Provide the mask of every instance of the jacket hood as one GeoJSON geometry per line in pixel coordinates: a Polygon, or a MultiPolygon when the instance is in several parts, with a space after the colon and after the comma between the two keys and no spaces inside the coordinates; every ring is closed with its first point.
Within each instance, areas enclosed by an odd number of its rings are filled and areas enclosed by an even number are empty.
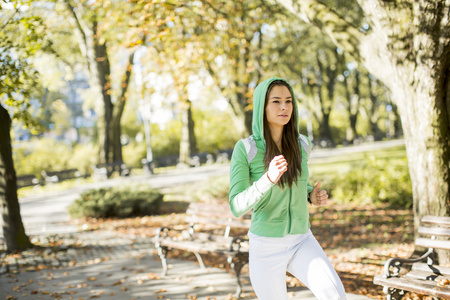
{"type": "MultiPolygon", "coordinates": [[[[267,91],[269,86],[273,81],[277,80],[281,80],[287,83],[290,88],[291,93],[293,98],[293,114],[297,115],[297,103],[291,85],[284,79],[275,77],[271,77],[271,78],[259,83],[254,92],[253,97],[253,112],[252,127],[253,135],[256,139],[260,139],[264,140],[264,134],[263,121],[265,100],[267,91]]],[[[299,126],[297,121],[296,128],[298,132],[299,126]]]]}

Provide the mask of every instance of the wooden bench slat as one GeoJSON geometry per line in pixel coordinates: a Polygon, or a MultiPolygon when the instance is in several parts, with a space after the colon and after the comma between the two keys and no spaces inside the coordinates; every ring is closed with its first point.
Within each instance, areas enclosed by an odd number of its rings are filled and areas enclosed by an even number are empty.
{"type": "Polygon", "coordinates": [[[392,287],[399,289],[406,290],[421,294],[429,295],[446,299],[450,299],[450,290],[448,286],[438,286],[436,282],[428,280],[423,280],[410,278],[398,277],[385,278],[383,275],[376,275],[374,278],[374,283],[380,285],[392,287]]]}
{"type": "Polygon", "coordinates": [[[415,240],[415,244],[418,246],[420,246],[428,248],[432,248],[441,249],[450,250],[450,240],[441,240],[422,238],[418,238],[415,240]]]}
{"type": "Polygon", "coordinates": [[[437,265],[433,265],[431,269],[428,264],[424,263],[417,263],[413,264],[411,269],[414,271],[418,271],[431,272],[434,270],[436,272],[438,272],[444,275],[450,275],[450,267],[444,267],[437,265]]]}
{"type": "Polygon", "coordinates": [[[212,241],[217,243],[221,243],[227,245],[231,242],[233,238],[231,237],[227,237],[216,235],[211,234],[202,232],[195,232],[192,236],[194,239],[202,241],[212,241]]]}
{"type": "Polygon", "coordinates": [[[409,278],[412,278],[424,280],[429,280],[434,281],[438,279],[450,279],[450,275],[441,274],[435,273],[430,270],[426,271],[418,270],[413,270],[409,272],[408,272],[405,276],[409,278]]]}
{"type": "Polygon", "coordinates": [[[423,217],[421,221],[423,223],[429,224],[433,224],[445,226],[450,226],[450,217],[436,216],[432,216],[428,215],[423,217]]]}
{"type": "Polygon", "coordinates": [[[197,240],[193,241],[182,241],[164,240],[160,245],[171,247],[171,248],[182,249],[188,251],[203,253],[224,252],[228,251],[228,246],[220,243],[214,243],[210,241],[206,242],[202,242],[197,240]]]}
{"type": "MultiPolygon", "coordinates": [[[[182,249],[187,251],[196,252],[203,254],[214,253],[220,253],[229,255],[236,251],[229,251],[229,243],[216,242],[212,241],[188,240],[175,240],[167,239],[160,242],[161,246],[166,246],[170,248],[178,249],[182,249]]],[[[241,252],[248,252],[248,245],[244,244],[241,252]]]]}
{"type": "Polygon", "coordinates": [[[420,226],[418,230],[418,234],[429,235],[449,236],[450,236],[450,228],[434,227],[428,227],[420,226]]]}

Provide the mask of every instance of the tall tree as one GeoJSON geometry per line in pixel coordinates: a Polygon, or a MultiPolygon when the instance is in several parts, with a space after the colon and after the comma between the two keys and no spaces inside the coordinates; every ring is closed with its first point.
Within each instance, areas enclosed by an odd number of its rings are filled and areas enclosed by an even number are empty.
{"type": "Polygon", "coordinates": [[[184,106],[181,113],[182,125],[182,130],[180,142],[180,149],[179,162],[185,164],[189,166],[190,164],[190,159],[193,154],[197,152],[197,144],[196,137],[194,131],[194,127],[195,125],[192,112],[192,102],[189,100],[183,101],[182,106],[184,106]]]}
{"type": "Polygon", "coordinates": [[[316,55],[315,79],[307,81],[310,86],[312,85],[316,100],[316,105],[320,113],[316,113],[316,118],[319,122],[319,138],[327,141],[329,146],[334,146],[335,144],[331,131],[330,124],[330,117],[336,92],[337,77],[339,70],[338,66],[339,56],[337,49],[329,49],[319,49],[316,55]]]}
{"type": "Polygon", "coordinates": [[[369,74],[368,77],[369,104],[367,108],[368,113],[369,117],[369,124],[371,133],[376,141],[382,140],[382,134],[381,130],[378,125],[379,117],[379,108],[381,104],[379,93],[380,88],[379,87],[380,84],[378,80],[369,74]]]}
{"type": "Polygon", "coordinates": [[[346,138],[348,142],[353,143],[358,136],[356,128],[357,120],[359,113],[361,102],[362,97],[360,91],[360,74],[359,70],[353,70],[353,73],[348,70],[344,73],[344,81],[345,95],[350,127],[346,138]],[[353,78],[349,78],[351,74],[353,78]]]}
{"type": "Polygon", "coordinates": [[[27,109],[33,97],[33,92],[37,90],[38,82],[38,74],[29,62],[29,58],[42,49],[50,47],[49,41],[45,39],[45,26],[39,17],[20,12],[22,6],[26,7],[31,3],[20,3],[16,1],[1,2],[0,46],[2,53],[0,57],[0,77],[2,81],[0,86],[0,203],[2,208],[3,230],[7,251],[15,251],[24,250],[33,246],[26,234],[21,217],[17,193],[17,179],[13,161],[10,131],[11,127],[11,120],[10,113],[12,113],[12,118],[20,120],[26,125],[33,126],[33,120],[27,109]],[[10,107],[9,112],[5,107],[10,107]]]}
{"type": "Polygon", "coordinates": [[[24,250],[31,247],[32,245],[27,235],[26,235],[20,213],[20,207],[17,194],[17,179],[12,156],[11,140],[10,136],[11,124],[11,119],[7,110],[0,104],[0,161],[0,197],[2,209],[3,228],[3,232],[6,244],[7,251],[11,251],[24,250]]]}
{"type": "Polygon", "coordinates": [[[72,29],[88,71],[90,87],[98,99],[102,101],[102,110],[100,114],[101,119],[97,122],[97,126],[99,135],[100,153],[100,161],[104,163],[119,162],[123,162],[121,140],[120,142],[121,133],[120,122],[126,102],[126,95],[128,88],[131,74],[131,70],[134,62],[134,49],[129,50],[128,58],[122,78],[117,99],[113,99],[113,88],[109,48],[114,41],[108,44],[107,34],[105,32],[106,23],[105,19],[108,14],[114,15],[114,8],[112,4],[108,6],[104,3],[100,3],[96,1],[87,2],[87,1],[76,2],[69,0],[64,0],[60,2],[65,6],[68,17],[72,24],[72,29]]]}
{"type": "Polygon", "coordinates": [[[450,141],[450,79],[449,75],[450,57],[450,32],[449,19],[450,3],[445,0],[396,0],[392,1],[372,0],[357,0],[359,5],[369,26],[359,28],[347,20],[328,4],[317,0],[276,0],[290,11],[307,22],[318,27],[325,33],[341,48],[345,50],[361,63],[375,76],[390,88],[400,113],[405,139],[413,192],[415,227],[418,228],[421,217],[426,214],[450,216],[449,175],[450,141]]]}

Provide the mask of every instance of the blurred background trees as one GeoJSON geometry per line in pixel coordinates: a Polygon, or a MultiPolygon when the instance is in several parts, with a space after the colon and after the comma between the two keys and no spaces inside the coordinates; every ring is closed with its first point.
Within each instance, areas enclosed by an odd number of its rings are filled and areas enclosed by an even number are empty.
{"type": "MultiPolygon", "coordinates": [[[[120,3],[113,1],[35,1],[31,4],[23,4],[20,14],[28,16],[41,16],[46,28],[45,36],[53,45],[38,55],[29,55],[27,60],[39,73],[40,90],[33,98],[34,104],[28,110],[41,125],[40,130],[33,132],[16,123],[13,129],[15,154],[26,162],[30,146],[45,137],[58,141],[64,141],[70,151],[87,151],[86,163],[62,164],[49,163],[48,169],[62,169],[81,165],[84,172],[89,172],[89,164],[124,161],[136,168],[141,167],[141,159],[146,157],[144,122],[149,122],[152,152],[156,161],[162,154],[179,156],[178,161],[186,163],[194,153],[213,152],[232,149],[236,140],[251,133],[252,93],[258,82],[272,76],[284,77],[292,82],[299,101],[302,130],[309,135],[317,146],[326,147],[402,136],[396,106],[391,102],[390,91],[350,55],[336,45],[319,30],[306,24],[275,1],[251,0],[233,2],[208,0],[196,1],[131,1],[120,3]],[[228,123],[227,136],[209,133],[221,128],[228,123]],[[123,155],[122,151],[136,155],[123,155]],[[178,132],[168,132],[169,127],[178,132]]],[[[343,1],[343,7],[349,20],[358,26],[363,26],[364,21],[359,7],[352,1],[343,1]]],[[[23,168],[18,164],[18,174],[37,173],[45,166],[23,168]]],[[[13,0],[2,5],[3,15],[11,10],[10,5],[21,3],[13,0]]]]}

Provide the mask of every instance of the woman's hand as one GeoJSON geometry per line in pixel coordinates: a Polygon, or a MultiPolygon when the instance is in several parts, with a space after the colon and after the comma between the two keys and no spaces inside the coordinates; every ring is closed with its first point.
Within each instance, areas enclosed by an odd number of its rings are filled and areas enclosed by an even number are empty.
{"type": "Polygon", "coordinates": [[[320,186],[321,186],[321,182],[320,183],[319,181],[313,189],[310,195],[310,199],[312,204],[318,206],[323,206],[327,204],[328,200],[328,195],[326,191],[324,190],[319,190],[320,186]]]}
{"type": "Polygon", "coordinates": [[[287,172],[287,162],[283,155],[278,155],[273,158],[269,165],[268,171],[267,174],[269,180],[273,183],[277,183],[281,177],[283,173],[287,172]]]}

